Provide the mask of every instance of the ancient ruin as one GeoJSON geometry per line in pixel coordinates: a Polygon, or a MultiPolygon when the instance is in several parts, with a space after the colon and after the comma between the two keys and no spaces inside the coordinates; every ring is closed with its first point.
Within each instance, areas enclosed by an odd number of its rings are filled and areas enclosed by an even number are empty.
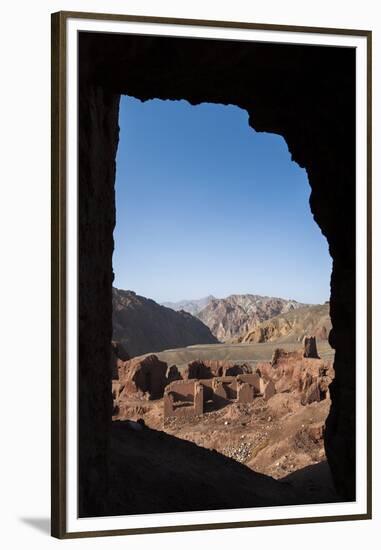
{"type": "Polygon", "coordinates": [[[304,357],[307,358],[315,358],[319,359],[319,354],[318,356],[316,341],[316,337],[310,337],[306,336],[303,341],[304,347],[304,357]]]}
{"type": "Polygon", "coordinates": [[[193,381],[177,381],[172,383],[166,387],[164,395],[164,417],[175,416],[198,416],[204,413],[204,387],[201,381],[195,380],[193,381]]]}
{"type": "Polygon", "coordinates": [[[162,397],[167,380],[166,376],[168,368],[167,363],[160,361],[156,355],[152,354],[147,356],[139,357],[124,362],[120,362],[118,370],[118,376],[117,380],[113,380],[113,391],[118,388],[119,394],[123,393],[127,396],[134,395],[137,397],[143,397],[147,399],[157,399],[162,397]]]}
{"type": "Polygon", "coordinates": [[[278,347],[274,353],[271,361],[258,363],[257,369],[266,381],[271,380],[275,388],[275,393],[285,393],[296,392],[300,397],[301,404],[304,405],[323,400],[330,397],[329,392],[329,387],[334,378],[334,374],[332,361],[325,361],[319,358],[316,350],[316,357],[306,357],[303,350],[288,352],[278,347]]]}
{"type": "Polygon", "coordinates": [[[267,400],[275,393],[275,386],[271,380],[265,382],[258,372],[250,374],[239,374],[236,376],[218,376],[201,379],[175,381],[166,386],[164,394],[164,418],[175,416],[196,416],[204,414],[207,404],[211,408],[220,407],[232,402],[241,403],[251,403],[255,398],[260,396],[267,400]]]}
{"type": "Polygon", "coordinates": [[[278,393],[293,393],[297,395],[300,403],[305,405],[329,398],[329,386],[334,377],[332,363],[319,359],[315,343],[316,357],[305,357],[305,348],[295,351],[286,351],[280,348],[276,349],[270,362],[258,362],[251,366],[245,363],[239,364],[227,361],[197,360],[191,362],[180,372],[176,365],[169,366],[155,355],[144,356],[125,361],[119,359],[117,376],[113,376],[112,384],[113,408],[113,416],[122,419],[132,403],[136,404],[163,398],[164,419],[171,417],[189,417],[198,416],[233,403],[242,404],[251,403],[260,396],[265,402],[278,393]]]}

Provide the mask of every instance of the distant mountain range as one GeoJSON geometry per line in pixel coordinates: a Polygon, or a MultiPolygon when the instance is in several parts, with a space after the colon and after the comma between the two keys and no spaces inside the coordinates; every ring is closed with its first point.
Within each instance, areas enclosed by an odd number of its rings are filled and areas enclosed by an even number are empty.
{"type": "Polygon", "coordinates": [[[328,304],[320,305],[307,305],[293,300],[249,294],[233,295],[220,299],[210,296],[197,300],[184,300],[180,302],[160,304],[151,299],[137,295],[134,291],[113,289],[113,340],[121,343],[131,357],[177,348],[183,348],[194,345],[213,344],[221,342],[234,343],[299,342],[306,335],[316,336],[318,340],[327,340],[331,327],[328,304]]]}
{"type": "Polygon", "coordinates": [[[150,352],[152,353],[169,349],[183,347],[196,344],[211,344],[219,342],[214,335],[210,332],[209,328],[196,317],[185,311],[175,311],[157,303],[153,300],[137,295],[135,292],[113,288],[113,340],[121,343],[131,358],[132,357],[150,352]]]}
{"type": "Polygon", "coordinates": [[[217,299],[212,295],[199,299],[191,300],[184,300],[176,302],[163,302],[161,305],[168,307],[176,311],[183,310],[192,314],[192,315],[196,315],[210,303],[210,301],[217,299]]]}
{"type": "Polygon", "coordinates": [[[294,300],[248,294],[243,295],[232,295],[222,299],[211,299],[207,306],[197,313],[197,317],[207,326],[219,341],[228,341],[245,335],[258,324],[280,314],[307,306],[294,300]]]}

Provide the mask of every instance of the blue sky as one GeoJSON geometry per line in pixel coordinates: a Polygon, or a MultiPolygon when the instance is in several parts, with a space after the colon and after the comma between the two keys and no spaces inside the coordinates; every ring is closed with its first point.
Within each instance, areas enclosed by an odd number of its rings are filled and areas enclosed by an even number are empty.
{"type": "Polygon", "coordinates": [[[119,121],[120,138],[117,156],[115,249],[113,259],[116,287],[131,290],[160,302],[199,298],[209,294],[222,298],[232,294],[250,293],[296,299],[308,303],[321,303],[328,299],[331,264],[327,243],[311,215],[308,202],[310,190],[306,172],[291,160],[286,143],[282,137],[272,134],[254,132],[249,126],[247,112],[234,106],[207,104],[192,106],[184,101],[166,101],[154,100],[143,102],[124,95],[121,100],[119,121]]]}

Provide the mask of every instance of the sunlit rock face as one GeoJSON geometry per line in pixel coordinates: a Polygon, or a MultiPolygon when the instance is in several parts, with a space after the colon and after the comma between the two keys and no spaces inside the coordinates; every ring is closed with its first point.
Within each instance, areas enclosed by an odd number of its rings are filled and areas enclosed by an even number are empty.
{"type": "Polygon", "coordinates": [[[118,140],[118,109],[120,93],[142,99],[185,99],[191,103],[210,102],[236,105],[248,111],[250,125],[256,130],[280,134],[285,138],[293,160],[306,169],[311,187],[311,211],[327,240],[333,261],[330,308],[332,323],[330,342],[335,349],[335,379],[330,388],[332,404],[325,431],[325,447],[337,489],[344,499],[355,499],[355,93],[355,49],[345,48],[263,44],[104,34],[80,33],[79,44],[79,310],[79,437],[80,515],[102,515],[107,502],[109,441],[112,405],[109,369],[112,332],[112,273],[113,230],[115,222],[115,157],[118,140]]]}
{"type": "Polygon", "coordinates": [[[307,335],[314,337],[318,341],[326,341],[332,327],[331,319],[329,313],[329,304],[313,305],[305,307],[300,307],[278,315],[256,325],[245,334],[237,339],[237,342],[250,343],[262,343],[276,341],[283,337],[286,341],[302,342],[307,335]]]}
{"type": "Polygon", "coordinates": [[[209,327],[213,334],[221,341],[227,341],[242,338],[255,326],[260,323],[276,316],[299,308],[305,305],[293,300],[248,294],[241,295],[232,295],[222,299],[214,299],[210,301],[208,305],[197,314],[198,318],[209,327]]]}

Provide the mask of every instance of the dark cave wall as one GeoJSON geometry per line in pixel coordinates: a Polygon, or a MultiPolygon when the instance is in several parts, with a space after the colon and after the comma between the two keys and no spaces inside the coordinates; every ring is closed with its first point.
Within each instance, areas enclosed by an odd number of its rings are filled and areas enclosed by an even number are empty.
{"type": "Polygon", "coordinates": [[[187,99],[190,103],[211,102],[236,105],[247,110],[250,124],[255,130],[280,134],[285,138],[293,159],[306,169],[311,187],[310,205],[314,217],[328,241],[333,263],[331,283],[331,315],[333,327],[329,340],[335,349],[335,380],[331,387],[332,405],[326,426],[325,441],[327,455],[338,491],[347,501],[355,498],[355,54],[353,49],[305,46],[256,44],[247,42],[217,41],[80,33],[79,142],[79,224],[80,410],[80,486],[82,515],[97,515],[103,511],[102,503],[107,492],[107,466],[108,430],[111,419],[110,376],[108,371],[111,334],[111,303],[113,232],[115,220],[114,190],[115,156],[118,138],[118,106],[120,93],[143,99],[187,99]]]}
{"type": "Polygon", "coordinates": [[[79,97],[79,193],[78,200],[79,240],[79,293],[78,297],[79,317],[78,355],[79,367],[78,379],[79,395],[79,505],[80,515],[95,516],[103,513],[108,484],[108,475],[106,462],[109,442],[107,437],[112,411],[110,356],[110,344],[112,337],[112,280],[111,257],[113,249],[113,231],[115,223],[115,197],[114,193],[115,161],[118,139],[118,124],[119,96],[97,86],[83,88],[81,82],[79,97]]]}

